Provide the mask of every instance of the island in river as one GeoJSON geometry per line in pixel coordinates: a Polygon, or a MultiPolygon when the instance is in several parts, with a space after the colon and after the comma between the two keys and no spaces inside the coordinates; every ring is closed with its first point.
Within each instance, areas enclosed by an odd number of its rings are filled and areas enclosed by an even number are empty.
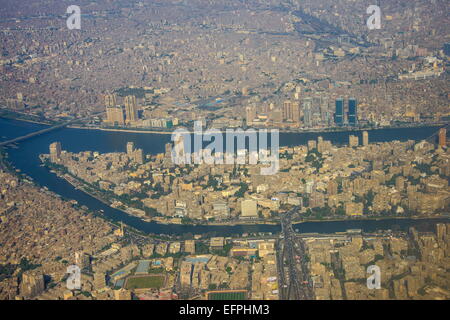
{"type": "Polygon", "coordinates": [[[153,155],[145,155],[142,149],[136,148],[133,142],[128,142],[125,152],[102,153],[95,151],[70,152],[61,150],[59,143],[52,144],[50,155],[40,155],[45,165],[74,186],[114,208],[148,222],[152,221],[165,224],[204,225],[278,224],[281,216],[293,206],[301,208],[294,217],[294,222],[309,221],[334,221],[354,219],[425,218],[439,218],[449,211],[449,172],[447,151],[426,141],[417,143],[413,140],[369,143],[367,133],[363,133],[361,144],[357,135],[349,136],[349,145],[336,146],[321,137],[307,142],[307,146],[284,147],[280,148],[280,171],[272,176],[259,175],[260,165],[228,165],[224,164],[174,165],[171,158],[171,144],[166,145],[166,152],[153,155]]]}

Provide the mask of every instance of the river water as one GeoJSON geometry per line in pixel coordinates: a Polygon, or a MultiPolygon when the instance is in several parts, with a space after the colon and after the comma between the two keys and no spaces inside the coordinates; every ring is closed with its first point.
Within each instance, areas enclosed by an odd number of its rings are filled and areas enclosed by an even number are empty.
{"type": "MultiPolygon", "coordinates": [[[[275,233],[280,231],[280,227],[275,225],[200,226],[178,225],[164,225],[151,222],[146,222],[115,209],[111,208],[100,201],[75,188],[64,180],[40,166],[39,154],[48,153],[49,145],[53,142],[57,141],[61,142],[63,150],[74,152],[88,151],[111,152],[125,152],[127,141],[133,141],[136,147],[143,149],[146,154],[163,153],[166,142],[170,142],[171,135],[160,134],[117,132],[64,128],[21,142],[17,148],[7,148],[9,160],[15,168],[29,176],[37,183],[67,199],[73,199],[95,212],[102,210],[107,218],[116,221],[122,221],[140,231],[151,234],[182,234],[186,233],[228,236],[246,233],[271,232],[275,233]]],[[[438,221],[449,221],[448,219],[430,220],[395,219],[385,220],[361,220],[339,221],[307,222],[293,226],[301,233],[327,233],[342,232],[348,229],[361,229],[366,232],[389,229],[406,231],[409,227],[414,226],[423,231],[432,230],[434,225],[438,221]]],[[[383,129],[369,131],[369,138],[371,142],[380,142],[396,140],[419,140],[427,138],[437,131],[438,127],[383,129]]],[[[345,131],[345,132],[309,133],[280,133],[280,146],[290,146],[306,144],[308,140],[315,139],[319,136],[336,144],[347,143],[350,134],[359,136],[361,142],[361,131],[345,131]]],[[[44,125],[0,118],[0,142],[45,128],[44,125]]]]}

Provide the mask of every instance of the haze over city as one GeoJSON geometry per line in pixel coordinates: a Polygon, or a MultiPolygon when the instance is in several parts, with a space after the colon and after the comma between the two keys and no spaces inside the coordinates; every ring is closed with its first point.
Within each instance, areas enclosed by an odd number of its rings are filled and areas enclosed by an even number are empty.
{"type": "Polygon", "coordinates": [[[448,300],[450,296],[450,157],[448,135],[450,114],[449,67],[450,60],[449,1],[439,0],[332,0],[128,0],[68,1],[42,0],[25,1],[1,0],[0,26],[0,300],[173,300],[177,315],[215,316],[217,310],[226,315],[271,315],[275,313],[262,300],[448,300]],[[209,309],[206,300],[252,300],[249,309],[209,309]]]}

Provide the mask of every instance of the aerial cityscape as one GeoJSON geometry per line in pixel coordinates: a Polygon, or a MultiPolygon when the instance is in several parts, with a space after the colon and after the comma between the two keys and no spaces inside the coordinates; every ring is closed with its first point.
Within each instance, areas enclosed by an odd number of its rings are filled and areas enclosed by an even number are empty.
{"type": "MultiPolygon", "coordinates": [[[[258,300],[450,300],[450,73],[449,1],[443,0],[167,0],[27,1],[1,0],[0,26],[0,300],[164,300],[196,302],[210,300],[253,300],[249,314],[266,314],[258,300]]],[[[175,310],[180,315],[213,316],[213,310],[185,306],[175,310]]]]}

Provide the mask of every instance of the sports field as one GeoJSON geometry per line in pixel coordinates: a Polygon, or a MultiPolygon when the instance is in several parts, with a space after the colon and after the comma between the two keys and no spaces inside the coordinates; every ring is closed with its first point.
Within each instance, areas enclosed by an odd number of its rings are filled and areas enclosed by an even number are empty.
{"type": "Polygon", "coordinates": [[[223,292],[217,291],[213,291],[215,292],[209,292],[208,295],[208,300],[246,300],[247,295],[245,291],[221,291],[223,292]]]}
{"type": "Polygon", "coordinates": [[[150,275],[148,276],[131,277],[127,279],[125,286],[126,289],[135,289],[156,288],[161,288],[164,286],[165,278],[163,275],[150,275]]]}

